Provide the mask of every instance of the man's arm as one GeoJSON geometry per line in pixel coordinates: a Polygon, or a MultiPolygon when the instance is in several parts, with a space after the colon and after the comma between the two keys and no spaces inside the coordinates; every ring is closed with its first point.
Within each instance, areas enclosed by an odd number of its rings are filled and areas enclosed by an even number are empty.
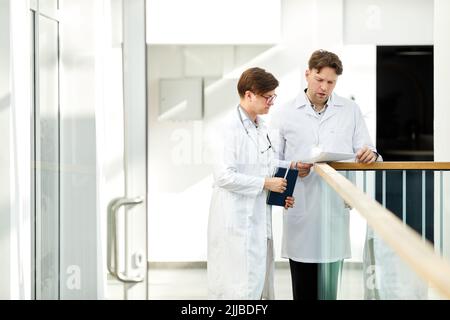
{"type": "Polygon", "coordinates": [[[376,161],[380,156],[377,151],[371,140],[366,124],[359,106],[355,104],[355,110],[356,114],[355,119],[355,128],[353,140],[353,148],[356,153],[356,161],[363,163],[372,163],[376,161]]]}

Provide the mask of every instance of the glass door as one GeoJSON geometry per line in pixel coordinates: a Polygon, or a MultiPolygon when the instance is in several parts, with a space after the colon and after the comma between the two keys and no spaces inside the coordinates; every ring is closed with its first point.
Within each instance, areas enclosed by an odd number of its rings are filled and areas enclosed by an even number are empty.
{"type": "Polygon", "coordinates": [[[34,217],[35,223],[35,268],[34,272],[35,286],[35,299],[59,299],[59,220],[60,216],[59,182],[59,99],[59,73],[58,42],[59,22],[54,15],[40,15],[37,5],[31,12],[32,32],[32,47],[34,51],[33,59],[34,73],[34,117],[33,121],[34,131],[34,182],[35,196],[34,207],[35,213],[34,217]]]}
{"type": "MultiPolygon", "coordinates": [[[[108,259],[109,280],[107,285],[109,298],[144,299],[148,298],[147,249],[147,136],[146,54],[145,31],[145,0],[130,0],[125,1],[112,1],[114,12],[114,5],[119,5],[122,11],[122,35],[121,50],[123,65],[123,147],[124,191],[122,198],[109,197],[113,200],[108,202],[108,259]]],[[[114,145],[116,140],[112,140],[113,146],[109,151],[118,152],[114,145]]],[[[110,111],[106,109],[105,116],[110,111]]],[[[110,141],[109,135],[105,138],[110,141]]]]}
{"type": "Polygon", "coordinates": [[[76,0],[40,0],[30,2],[33,73],[33,129],[34,261],[33,279],[35,299],[147,299],[147,160],[145,6],[145,0],[114,0],[99,2],[80,2],[76,0]]]}

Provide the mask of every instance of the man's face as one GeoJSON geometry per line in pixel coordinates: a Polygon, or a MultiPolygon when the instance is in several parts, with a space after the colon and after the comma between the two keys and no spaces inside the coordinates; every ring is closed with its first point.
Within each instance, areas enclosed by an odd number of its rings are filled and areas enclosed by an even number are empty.
{"type": "Polygon", "coordinates": [[[261,94],[257,94],[251,93],[252,95],[252,105],[253,109],[256,114],[266,114],[270,111],[269,110],[274,103],[274,101],[276,97],[275,90],[274,90],[261,94]]]}
{"type": "Polygon", "coordinates": [[[337,81],[338,76],[333,68],[327,67],[323,67],[319,73],[317,69],[307,70],[306,73],[306,78],[308,85],[307,91],[312,103],[322,105],[326,102],[334,89],[337,81]]]}

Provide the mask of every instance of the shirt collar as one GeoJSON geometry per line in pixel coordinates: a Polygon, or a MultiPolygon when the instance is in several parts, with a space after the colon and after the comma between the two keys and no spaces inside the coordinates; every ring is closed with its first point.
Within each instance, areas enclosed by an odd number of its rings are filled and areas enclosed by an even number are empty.
{"type": "MultiPolygon", "coordinates": [[[[300,94],[296,97],[295,104],[295,108],[301,108],[306,106],[310,106],[311,104],[307,96],[306,95],[305,91],[303,91],[299,93],[300,94]]],[[[344,100],[342,99],[333,92],[330,96],[327,102],[327,106],[343,106],[344,104],[344,100]]]]}
{"type": "Polygon", "coordinates": [[[243,123],[246,128],[258,128],[264,125],[264,121],[263,118],[257,115],[256,120],[257,123],[253,122],[248,115],[244,108],[240,105],[239,105],[238,109],[241,115],[243,123]]]}

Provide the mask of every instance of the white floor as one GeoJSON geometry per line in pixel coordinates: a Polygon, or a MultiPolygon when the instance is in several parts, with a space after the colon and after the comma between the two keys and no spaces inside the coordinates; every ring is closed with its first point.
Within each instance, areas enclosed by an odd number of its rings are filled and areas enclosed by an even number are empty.
{"type": "MultiPolygon", "coordinates": [[[[154,300],[203,300],[207,299],[207,277],[205,268],[151,268],[149,271],[149,299],[154,300]]],[[[361,268],[350,266],[344,264],[344,268],[340,287],[338,295],[338,299],[343,300],[360,300],[364,299],[364,290],[363,276],[361,268]]],[[[275,277],[275,298],[278,300],[292,300],[292,295],[290,273],[288,265],[276,268],[275,277]]],[[[113,281],[109,281],[109,298],[116,299],[121,299],[121,294],[120,285],[113,281]]],[[[429,299],[439,299],[439,297],[433,290],[429,290],[429,299]]]]}
{"type": "MultiPolygon", "coordinates": [[[[149,299],[154,300],[202,300],[207,299],[207,276],[205,268],[151,268],[149,271],[149,299]]],[[[340,299],[362,299],[362,281],[359,280],[361,272],[356,270],[348,270],[344,268],[342,281],[343,285],[340,294],[340,299]]],[[[292,300],[292,296],[290,272],[287,266],[276,268],[275,277],[275,295],[276,299],[287,300],[292,300]]],[[[113,299],[121,299],[121,294],[120,285],[114,281],[109,281],[109,297],[113,299]]]]}
{"type": "MultiPolygon", "coordinates": [[[[207,299],[207,282],[206,269],[181,269],[175,270],[161,269],[149,270],[149,299],[207,299]]],[[[344,269],[342,280],[342,286],[339,299],[363,299],[363,289],[362,274],[360,270],[352,270],[344,269]]],[[[275,295],[276,299],[287,300],[292,300],[291,278],[289,268],[284,267],[276,269],[275,276],[275,295]]]]}

